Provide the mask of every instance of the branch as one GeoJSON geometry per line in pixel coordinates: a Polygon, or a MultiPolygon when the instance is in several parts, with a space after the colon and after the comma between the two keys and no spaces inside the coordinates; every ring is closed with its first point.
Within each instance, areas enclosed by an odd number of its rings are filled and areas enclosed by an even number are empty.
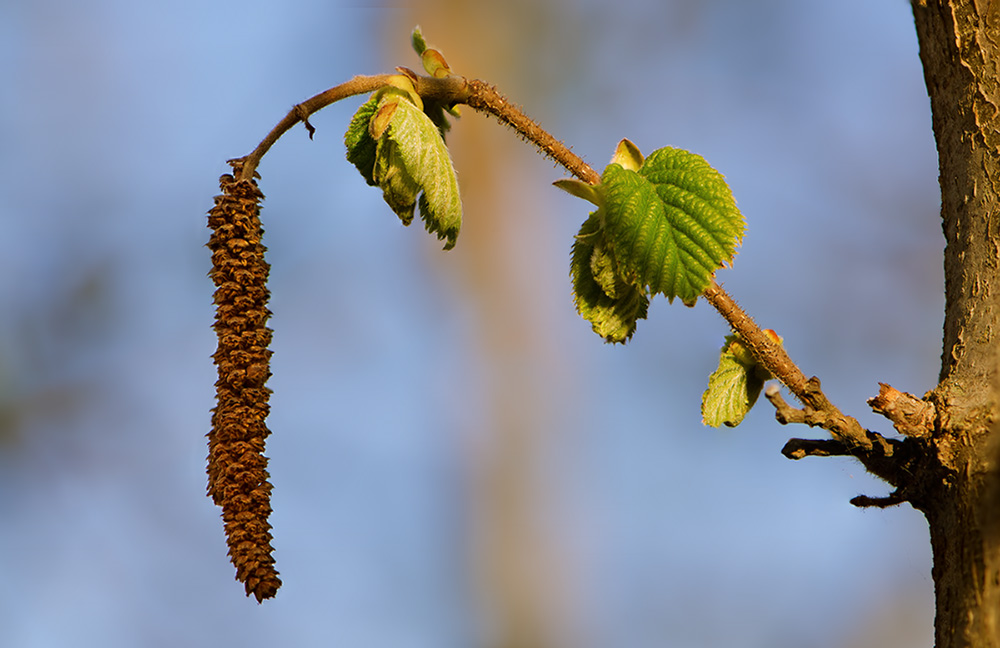
{"type": "Polygon", "coordinates": [[[904,435],[914,437],[928,437],[932,435],[937,412],[935,406],[930,402],[918,398],[908,393],[899,391],[887,384],[879,383],[880,387],[879,394],[867,401],[873,410],[892,421],[897,431],[904,435]]]}
{"type": "Polygon", "coordinates": [[[862,495],[857,496],[851,499],[850,503],[855,506],[861,508],[873,507],[878,508],[886,508],[902,504],[907,501],[906,497],[897,489],[885,497],[873,497],[862,495]]]}
{"type": "MultiPolygon", "coordinates": [[[[306,125],[311,139],[314,129],[308,121],[309,117],[316,112],[338,101],[355,95],[373,92],[387,85],[393,75],[383,74],[371,76],[357,76],[346,82],[320,93],[293,107],[285,117],[273,128],[252,153],[243,158],[243,167],[238,179],[248,180],[252,178],[256,168],[265,154],[282,135],[301,121],[306,125]]],[[[398,68],[399,72],[404,74],[412,80],[417,91],[422,97],[448,104],[463,103],[469,96],[468,83],[464,78],[456,76],[441,78],[419,76],[404,68],[398,68]]]]}
{"type": "MultiPolygon", "coordinates": [[[[465,104],[478,111],[491,115],[512,128],[520,135],[575,176],[591,184],[600,183],[600,175],[577,155],[512,104],[490,84],[476,79],[471,80],[455,75],[439,78],[418,75],[405,68],[396,68],[410,79],[421,98],[435,101],[447,106],[465,104]]],[[[239,179],[250,179],[265,154],[281,136],[301,121],[306,125],[311,137],[314,130],[307,120],[311,115],[340,100],[356,95],[376,91],[388,84],[392,74],[359,76],[316,95],[293,107],[250,154],[242,158],[243,166],[239,179]]]]}
{"type": "MultiPolygon", "coordinates": [[[[855,419],[843,415],[835,408],[831,411],[818,411],[807,405],[803,409],[794,408],[785,401],[776,385],[772,384],[765,391],[765,395],[775,408],[777,421],[782,424],[796,423],[828,429],[834,438],[828,440],[790,439],[781,451],[786,458],[798,460],[808,456],[851,456],[857,458],[868,471],[895,486],[902,483],[906,475],[913,472],[914,445],[894,439],[888,439],[873,431],[861,429],[868,445],[848,442],[837,433],[836,429],[845,424],[860,426],[855,419]]],[[[817,390],[819,382],[813,377],[808,382],[815,383],[817,390]]]]}
{"type": "Polygon", "coordinates": [[[842,443],[832,439],[805,439],[793,438],[788,441],[780,452],[788,459],[798,460],[810,456],[826,457],[835,456],[851,456],[851,451],[842,443]]]}
{"type": "MultiPolygon", "coordinates": [[[[777,343],[756,324],[716,282],[712,281],[703,295],[741,337],[761,364],[802,402],[803,409],[792,408],[783,400],[776,386],[767,389],[767,397],[775,406],[778,420],[783,423],[803,423],[828,430],[833,438],[828,440],[791,439],[782,451],[789,458],[801,458],[807,456],[852,456],[860,460],[868,471],[895,486],[906,482],[916,455],[914,444],[886,438],[876,432],[864,429],[857,420],[842,413],[825,395],[817,377],[807,378],[791,359],[781,344],[777,343]]],[[[470,93],[465,102],[474,109],[494,116],[565,168],[576,177],[592,185],[600,184],[601,176],[595,170],[506,99],[493,86],[474,79],[468,83],[470,93]]],[[[919,408],[906,400],[905,414],[899,415],[915,428],[933,419],[933,409],[919,408]]],[[[851,501],[857,506],[891,506],[907,500],[906,495],[899,489],[883,499],[860,496],[851,501]]]]}
{"type": "MultiPolygon", "coordinates": [[[[836,440],[850,448],[859,447],[867,451],[873,447],[873,438],[882,439],[878,434],[867,432],[854,418],[846,416],[827,399],[817,378],[807,378],[789,357],[783,346],[773,341],[736,303],[718,284],[713,281],[702,295],[739,334],[761,364],[790,389],[809,410],[813,423],[830,431],[836,440]]],[[[474,109],[492,115],[515,131],[578,178],[594,186],[601,181],[601,176],[578,156],[513,105],[492,86],[482,81],[473,80],[468,83],[470,93],[465,103],[474,109]]]]}
{"type": "Polygon", "coordinates": [[[465,103],[475,110],[492,115],[502,123],[511,127],[527,141],[533,144],[544,154],[548,156],[568,170],[571,174],[592,185],[600,184],[601,176],[595,170],[574,153],[564,144],[551,135],[498,92],[495,87],[481,80],[473,80],[469,82],[470,95],[465,103]]]}
{"type": "MultiPolygon", "coordinates": [[[[814,377],[808,379],[791,359],[782,345],[777,343],[758,326],[720,286],[713,282],[704,293],[705,299],[724,317],[752,351],[759,362],[789,389],[808,409],[809,421],[790,418],[786,422],[804,422],[812,426],[818,426],[830,431],[834,438],[850,447],[872,448],[872,440],[856,419],[845,415],[829,401],[823,392],[818,378],[814,377]]],[[[772,399],[769,388],[768,398],[772,399]]]]}
{"type": "MultiPolygon", "coordinates": [[[[761,364],[786,386],[805,405],[809,420],[804,422],[829,430],[835,439],[849,448],[859,448],[866,452],[871,451],[874,443],[881,446],[879,454],[889,456],[891,448],[880,435],[866,431],[855,419],[844,415],[826,397],[817,378],[807,378],[789,357],[782,345],[775,343],[735,302],[719,285],[712,281],[704,293],[705,298],[739,334],[761,364]]],[[[523,138],[584,182],[595,185],[601,181],[601,175],[569,148],[550,134],[497,91],[495,87],[483,81],[454,75],[439,78],[420,76],[405,68],[397,68],[398,72],[409,77],[420,97],[449,106],[463,103],[475,110],[491,115],[512,128],[523,138]]],[[[388,84],[392,75],[358,76],[296,105],[243,161],[240,179],[250,179],[263,156],[282,135],[300,121],[312,132],[308,119],[313,113],[343,98],[374,91],[388,84]]]]}

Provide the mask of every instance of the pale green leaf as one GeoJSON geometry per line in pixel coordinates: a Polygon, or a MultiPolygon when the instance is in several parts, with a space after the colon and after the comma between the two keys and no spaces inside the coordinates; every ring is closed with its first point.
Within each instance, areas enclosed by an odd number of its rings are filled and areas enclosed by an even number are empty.
{"type": "Polygon", "coordinates": [[[375,93],[355,114],[345,134],[347,157],[358,169],[368,184],[381,187],[386,202],[407,226],[412,220],[416,205],[420,205],[421,216],[428,230],[445,241],[445,250],[453,247],[461,225],[462,213],[461,201],[454,169],[441,132],[432,120],[415,104],[407,77],[400,75],[396,82],[375,93]]]}
{"type": "Polygon", "coordinates": [[[398,144],[391,137],[380,137],[377,143],[376,161],[373,171],[373,179],[382,188],[384,200],[407,227],[412,222],[415,206],[421,187],[411,174],[400,153],[398,144]]]}
{"type": "Polygon", "coordinates": [[[402,101],[394,114],[386,136],[397,142],[400,161],[422,190],[421,216],[428,231],[436,234],[439,239],[445,240],[445,250],[453,247],[459,232],[462,220],[462,205],[456,176],[449,152],[437,127],[423,111],[408,102],[402,101]]]}
{"type": "Polygon", "coordinates": [[[375,186],[378,184],[373,177],[376,153],[376,143],[369,132],[369,125],[378,108],[378,98],[373,96],[356,111],[345,134],[344,138],[347,149],[347,159],[354,164],[369,185],[375,186]]]}
{"type": "Polygon", "coordinates": [[[362,105],[355,114],[345,134],[347,157],[358,169],[368,184],[381,187],[386,202],[407,226],[411,223],[417,204],[427,229],[445,241],[445,250],[453,247],[461,226],[462,206],[455,172],[441,133],[432,121],[411,99],[406,87],[387,86],[362,105]]]}
{"type": "Polygon", "coordinates": [[[646,318],[649,299],[641,288],[622,279],[615,266],[615,262],[608,249],[602,228],[600,213],[594,212],[583,224],[571,250],[571,275],[575,304],[580,315],[591,323],[593,330],[607,342],[624,344],[635,332],[637,320],[646,318]]]}
{"type": "Polygon", "coordinates": [[[714,427],[722,425],[734,427],[740,423],[755,403],[766,380],[770,378],[769,372],[758,364],[741,342],[739,336],[734,334],[726,337],[726,342],[720,352],[719,367],[710,375],[708,386],[703,395],[702,406],[702,416],[704,424],[714,427]]]}
{"type": "Polygon", "coordinates": [[[574,196],[588,201],[597,206],[601,205],[600,193],[595,186],[577,179],[561,179],[554,182],[553,185],[562,190],[574,196]]]}

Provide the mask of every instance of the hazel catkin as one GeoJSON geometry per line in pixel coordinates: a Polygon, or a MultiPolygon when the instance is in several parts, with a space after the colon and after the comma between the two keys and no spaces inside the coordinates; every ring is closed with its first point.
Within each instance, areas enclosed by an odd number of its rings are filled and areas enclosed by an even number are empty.
{"type": "Polygon", "coordinates": [[[231,160],[234,174],[224,174],[220,179],[221,195],[215,197],[215,205],[208,213],[208,226],[212,231],[208,245],[212,253],[211,277],[215,285],[216,320],[213,326],[218,337],[218,346],[213,358],[218,370],[216,386],[217,403],[212,412],[208,459],[208,494],[221,508],[230,557],[236,569],[236,578],[244,583],[247,595],[253,594],[259,602],[274,596],[281,583],[274,565],[271,530],[269,522],[271,488],[264,449],[269,431],[266,424],[270,391],[265,385],[271,374],[269,367],[271,330],[265,325],[271,314],[267,307],[269,266],[264,257],[265,248],[261,242],[260,203],[264,197],[254,180],[238,180],[242,166],[242,160],[231,160]]]}

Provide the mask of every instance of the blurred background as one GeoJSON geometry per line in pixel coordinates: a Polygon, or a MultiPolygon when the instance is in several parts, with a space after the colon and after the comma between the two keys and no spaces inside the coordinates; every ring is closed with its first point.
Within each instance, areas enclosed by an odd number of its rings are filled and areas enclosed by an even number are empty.
{"type": "Polygon", "coordinates": [[[874,430],[893,431],[864,405],[881,381],[919,395],[937,382],[943,305],[936,155],[909,4],[903,0],[822,2],[715,0],[563,0],[231,3],[38,0],[0,3],[0,571],[0,646],[341,646],[376,648],[918,647],[932,645],[933,587],[926,524],[913,509],[857,510],[847,500],[888,491],[851,460],[786,461],[778,452],[789,436],[820,435],[812,429],[780,427],[763,401],[736,430],[704,428],[699,403],[728,327],[706,303],[691,309],[657,298],[630,345],[606,346],[574,312],[568,277],[569,248],[589,205],[549,186],[564,174],[501,126],[467,109],[449,135],[466,209],[458,248],[445,254],[419,224],[406,229],[344,158],[342,134],[361,97],[330,107],[314,117],[315,141],[300,127],[286,134],[260,165],[274,317],[271,460],[276,558],[284,584],[276,599],[257,605],[233,579],[218,510],[205,495],[206,440],[215,379],[206,217],[227,159],[248,153],[293,104],[357,74],[420,66],[408,38],[417,23],[458,73],[488,80],[600,170],[624,136],[648,152],[667,144],[698,152],[727,176],[749,228],[734,268],[716,277],[763,326],[776,329],[806,375],[819,375],[832,401],[874,430]]]}

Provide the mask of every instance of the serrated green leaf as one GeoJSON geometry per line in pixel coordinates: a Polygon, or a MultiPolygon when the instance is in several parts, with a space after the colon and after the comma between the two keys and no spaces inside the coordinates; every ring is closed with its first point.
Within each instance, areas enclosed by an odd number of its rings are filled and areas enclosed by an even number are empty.
{"type": "Polygon", "coordinates": [[[344,138],[347,149],[347,160],[354,164],[369,185],[374,186],[378,184],[373,177],[376,153],[376,143],[369,132],[369,125],[377,110],[378,98],[373,96],[356,111],[345,134],[344,138]]]}
{"type": "Polygon", "coordinates": [[[712,167],[700,156],[680,149],[665,147],[653,152],[643,163],[640,173],[654,184],[661,199],[667,207],[668,214],[676,215],[675,227],[679,231],[678,242],[691,257],[703,258],[706,263],[723,264],[730,264],[745,232],[745,221],[737,206],[724,176],[712,167]],[[691,219],[681,218],[681,213],[691,219]],[[702,257],[699,252],[709,252],[702,257]]]}
{"type": "Polygon", "coordinates": [[[757,400],[765,381],[771,377],[769,372],[758,363],[743,345],[738,335],[726,336],[726,342],[720,353],[719,367],[709,377],[708,387],[704,393],[702,403],[702,416],[704,424],[714,427],[722,425],[734,427],[741,422],[757,400]]]}
{"type": "Polygon", "coordinates": [[[605,201],[607,235],[615,256],[624,271],[634,273],[638,282],[653,294],[662,293],[670,300],[679,296],[686,304],[692,304],[709,284],[714,272],[731,261],[743,233],[744,223],[723,177],[699,156],[679,149],[663,148],[646,157],[638,171],[629,170],[616,163],[609,164],[602,177],[600,188],[605,201]]]}
{"type": "Polygon", "coordinates": [[[606,295],[613,300],[619,296],[619,284],[623,283],[618,273],[615,261],[611,253],[604,244],[594,246],[590,259],[590,272],[594,280],[606,295]]]}
{"type": "Polygon", "coordinates": [[[684,280],[685,275],[663,204],[659,199],[654,186],[637,172],[628,170],[617,164],[611,164],[605,169],[600,187],[604,203],[605,223],[607,238],[613,253],[622,269],[634,275],[641,284],[649,288],[651,294],[662,293],[671,299],[679,295],[685,298],[692,289],[684,280]]]}
{"type": "Polygon", "coordinates": [[[592,324],[593,331],[610,343],[625,343],[635,332],[637,320],[646,318],[648,307],[648,297],[641,288],[622,279],[614,266],[614,260],[607,247],[599,213],[595,211],[583,224],[572,247],[571,256],[571,276],[574,293],[574,301],[579,314],[592,324]]]}
{"type": "Polygon", "coordinates": [[[401,218],[408,208],[411,216],[416,195],[412,190],[415,186],[420,193],[420,213],[428,231],[445,241],[445,249],[453,248],[461,226],[462,206],[457,181],[449,153],[438,129],[427,115],[411,102],[403,100],[399,102],[384,133],[377,143],[375,168],[380,172],[376,178],[386,195],[386,200],[401,218]]]}

